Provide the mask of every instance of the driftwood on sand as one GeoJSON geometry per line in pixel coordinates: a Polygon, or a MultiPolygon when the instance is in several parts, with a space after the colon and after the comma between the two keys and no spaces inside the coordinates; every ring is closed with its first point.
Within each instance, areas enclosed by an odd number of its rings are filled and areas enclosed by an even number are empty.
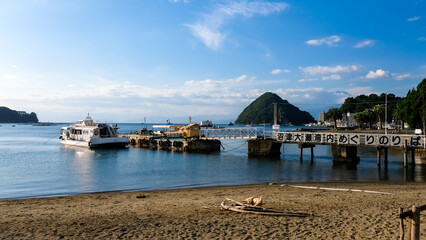
{"type": "Polygon", "coordinates": [[[276,210],[268,208],[264,208],[259,206],[251,205],[235,201],[235,200],[230,199],[226,198],[221,204],[221,209],[232,211],[244,213],[250,213],[264,215],[280,216],[284,216],[305,217],[313,215],[309,213],[293,212],[286,212],[278,210],[276,210]]]}

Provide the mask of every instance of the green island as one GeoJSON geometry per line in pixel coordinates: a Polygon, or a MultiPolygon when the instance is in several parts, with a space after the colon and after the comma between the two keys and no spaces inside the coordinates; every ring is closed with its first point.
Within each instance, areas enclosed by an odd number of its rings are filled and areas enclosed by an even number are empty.
{"type": "Polygon", "coordinates": [[[286,100],[284,100],[276,94],[271,92],[267,92],[259,97],[243,110],[244,111],[240,114],[235,122],[237,124],[273,124],[274,122],[273,117],[274,119],[274,103],[277,103],[278,113],[277,119],[279,124],[284,125],[301,125],[316,122],[312,115],[305,111],[303,111],[298,108],[290,103],[286,100]]]}
{"type": "Polygon", "coordinates": [[[2,106],[1,108],[0,106],[0,123],[38,123],[39,121],[37,117],[36,113],[32,112],[31,113],[27,113],[24,111],[18,111],[10,109],[6,107],[2,106]]]}

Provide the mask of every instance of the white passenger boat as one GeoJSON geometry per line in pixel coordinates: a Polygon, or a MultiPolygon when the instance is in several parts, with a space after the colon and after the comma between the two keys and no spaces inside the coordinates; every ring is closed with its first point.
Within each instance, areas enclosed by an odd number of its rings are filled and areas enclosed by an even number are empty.
{"type": "Polygon", "coordinates": [[[61,143],[65,145],[86,147],[93,148],[122,148],[126,147],[129,141],[127,137],[118,137],[117,129],[118,129],[117,125],[113,125],[104,123],[94,123],[89,115],[83,120],[78,120],[75,124],[64,127],[61,128],[60,135],[61,143]]]}

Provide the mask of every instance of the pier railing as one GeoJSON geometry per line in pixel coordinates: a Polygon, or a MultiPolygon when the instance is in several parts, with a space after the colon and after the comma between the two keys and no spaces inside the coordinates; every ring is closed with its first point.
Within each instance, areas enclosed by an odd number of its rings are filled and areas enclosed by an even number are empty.
{"type": "Polygon", "coordinates": [[[202,138],[209,139],[252,139],[260,137],[264,136],[263,135],[263,130],[262,128],[250,127],[247,127],[243,128],[229,128],[209,129],[211,128],[205,129],[201,129],[201,134],[202,138]]]}
{"type": "Polygon", "coordinates": [[[357,133],[335,132],[306,132],[298,131],[280,132],[264,131],[264,137],[271,138],[286,143],[306,143],[328,145],[333,145],[360,146],[383,147],[398,147],[403,148],[407,147],[414,148],[426,148],[426,139],[424,135],[392,134],[357,133]]]}

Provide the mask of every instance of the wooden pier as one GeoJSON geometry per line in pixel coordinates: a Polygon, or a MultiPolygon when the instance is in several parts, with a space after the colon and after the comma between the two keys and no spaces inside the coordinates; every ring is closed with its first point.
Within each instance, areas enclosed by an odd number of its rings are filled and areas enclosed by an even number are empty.
{"type": "Polygon", "coordinates": [[[183,152],[218,152],[221,148],[221,143],[219,139],[248,139],[248,156],[279,156],[282,144],[298,144],[300,151],[300,160],[303,161],[303,150],[307,148],[310,149],[311,163],[314,159],[314,149],[316,145],[331,145],[333,160],[335,162],[352,163],[357,163],[361,160],[357,155],[357,148],[362,146],[375,148],[377,152],[377,165],[381,167],[382,161],[386,168],[388,161],[388,153],[389,149],[398,149],[402,151],[404,158],[404,167],[407,167],[410,161],[412,165],[416,164],[416,156],[426,162],[426,138],[424,135],[406,134],[386,134],[370,132],[340,131],[324,131],[312,130],[280,132],[278,131],[264,131],[260,128],[227,128],[223,129],[205,129],[191,135],[191,137],[171,137],[167,135],[147,134],[147,131],[140,131],[136,134],[130,134],[122,135],[129,138],[130,144],[136,147],[164,150],[183,152]]]}
{"type": "Polygon", "coordinates": [[[303,154],[303,148],[311,148],[311,160],[313,160],[313,148],[316,145],[332,145],[333,161],[340,162],[347,162],[356,163],[360,160],[357,154],[357,147],[361,146],[377,148],[377,165],[381,166],[381,159],[384,158],[384,163],[387,167],[388,159],[388,150],[392,148],[403,150],[404,160],[404,166],[407,167],[408,157],[410,155],[412,165],[416,165],[415,158],[416,153],[419,155],[426,155],[426,139],[424,135],[394,134],[382,134],[358,132],[333,132],[297,131],[293,131],[289,132],[270,132],[271,139],[281,142],[283,144],[298,144],[300,149],[300,157],[302,160],[303,154]]]}

